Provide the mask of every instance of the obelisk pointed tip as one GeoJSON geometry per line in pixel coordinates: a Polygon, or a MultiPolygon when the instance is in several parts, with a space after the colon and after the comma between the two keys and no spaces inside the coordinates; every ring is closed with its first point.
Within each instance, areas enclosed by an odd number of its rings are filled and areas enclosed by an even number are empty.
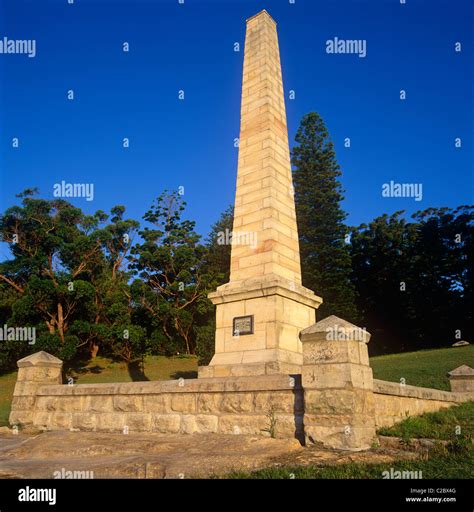
{"type": "Polygon", "coordinates": [[[246,20],[246,23],[249,23],[250,21],[260,17],[266,17],[270,19],[276,26],[276,22],[268,12],[268,11],[264,9],[262,10],[256,14],[250,17],[246,20]]]}

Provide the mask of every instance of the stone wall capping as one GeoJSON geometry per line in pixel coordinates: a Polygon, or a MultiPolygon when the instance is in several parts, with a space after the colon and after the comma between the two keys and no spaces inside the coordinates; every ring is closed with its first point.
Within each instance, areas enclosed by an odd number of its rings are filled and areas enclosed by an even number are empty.
{"type": "Polygon", "coordinates": [[[437,389],[420,387],[409,385],[401,385],[400,383],[374,379],[374,393],[398,396],[418,398],[425,400],[434,400],[450,402],[460,402],[468,400],[463,394],[450,392],[437,389]]]}
{"type": "Polygon", "coordinates": [[[57,368],[61,368],[63,364],[61,360],[50,354],[44,351],[40,351],[25,357],[17,361],[17,365],[19,368],[36,367],[36,366],[57,368]]]}
{"type": "Polygon", "coordinates": [[[67,396],[110,395],[154,395],[162,393],[209,393],[267,391],[276,391],[301,389],[300,379],[293,378],[288,375],[275,374],[271,375],[240,377],[220,377],[163,381],[115,383],[60,385],[42,385],[37,392],[37,396],[67,396]]]}

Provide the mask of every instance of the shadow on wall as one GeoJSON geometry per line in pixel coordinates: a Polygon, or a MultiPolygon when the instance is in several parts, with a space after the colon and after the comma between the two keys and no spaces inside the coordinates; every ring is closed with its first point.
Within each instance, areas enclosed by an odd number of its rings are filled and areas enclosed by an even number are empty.
{"type": "Polygon", "coordinates": [[[295,427],[295,438],[299,441],[302,446],[305,446],[304,418],[305,409],[304,400],[304,391],[302,387],[302,380],[300,374],[294,374],[289,376],[294,382],[293,390],[294,400],[294,410],[293,408],[295,427]]]}

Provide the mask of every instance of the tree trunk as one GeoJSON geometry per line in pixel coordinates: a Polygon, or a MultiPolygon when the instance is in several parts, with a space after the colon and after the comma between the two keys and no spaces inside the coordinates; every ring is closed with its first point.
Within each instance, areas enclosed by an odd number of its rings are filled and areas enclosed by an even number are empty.
{"type": "Polygon", "coordinates": [[[91,347],[90,353],[92,358],[94,359],[97,355],[99,350],[99,345],[95,343],[93,343],[91,347]]]}
{"type": "Polygon", "coordinates": [[[64,344],[65,339],[64,334],[64,325],[63,308],[61,303],[58,303],[58,318],[57,322],[58,326],[58,332],[62,343],[64,344]]]}

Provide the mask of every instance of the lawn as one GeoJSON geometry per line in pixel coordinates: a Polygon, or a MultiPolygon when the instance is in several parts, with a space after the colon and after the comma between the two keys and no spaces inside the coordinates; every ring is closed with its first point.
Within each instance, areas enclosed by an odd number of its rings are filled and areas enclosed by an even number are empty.
{"type": "MultiPolygon", "coordinates": [[[[84,365],[75,365],[70,369],[65,371],[68,377],[73,377],[75,382],[79,384],[90,383],[129,382],[137,379],[137,377],[131,375],[128,370],[126,364],[122,362],[116,362],[106,358],[101,357],[97,357],[84,365]]],[[[144,378],[139,378],[139,380],[168,380],[181,378],[197,378],[197,358],[193,356],[177,356],[168,358],[163,356],[147,356],[144,361],[144,378]]]]}
{"type": "Polygon", "coordinates": [[[474,478],[474,449],[465,449],[464,453],[454,453],[437,451],[426,460],[404,460],[381,464],[355,463],[350,463],[334,465],[284,467],[264,469],[250,473],[234,473],[228,474],[223,478],[244,479],[382,479],[387,476],[384,472],[408,471],[417,472],[418,478],[429,479],[452,479],[456,478],[469,479],[474,478]]]}
{"type": "Polygon", "coordinates": [[[370,363],[374,374],[374,378],[384,380],[398,382],[403,378],[407,385],[421,386],[444,390],[450,390],[447,372],[463,365],[474,367],[474,344],[463,347],[429,350],[372,357],[370,363]]]}
{"type": "Polygon", "coordinates": [[[17,372],[12,372],[0,376],[0,426],[8,425],[8,419],[10,412],[10,407],[14,388],[16,380],[17,372]]]}

